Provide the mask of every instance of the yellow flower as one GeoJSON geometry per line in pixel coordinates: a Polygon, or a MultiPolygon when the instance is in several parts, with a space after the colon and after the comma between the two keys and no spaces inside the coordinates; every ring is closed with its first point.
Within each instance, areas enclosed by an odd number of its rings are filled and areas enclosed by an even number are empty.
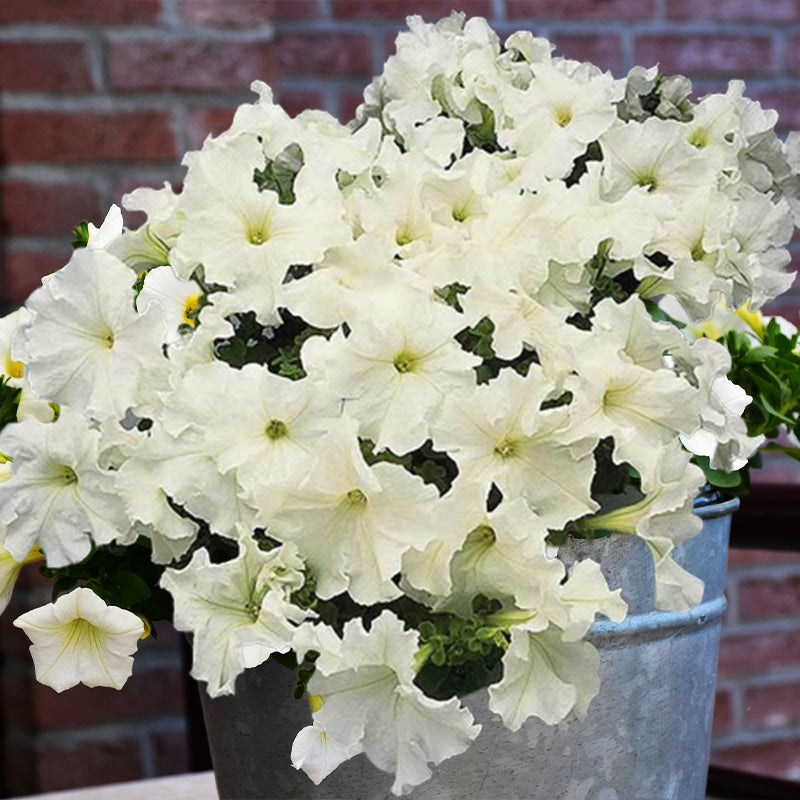
{"type": "Polygon", "coordinates": [[[10,600],[13,589],[21,569],[25,564],[32,563],[43,559],[44,556],[37,544],[33,546],[27,556],[21,561],[16,561],[6,549],[0,543],[0,615],[5,610],[10,600]]]}

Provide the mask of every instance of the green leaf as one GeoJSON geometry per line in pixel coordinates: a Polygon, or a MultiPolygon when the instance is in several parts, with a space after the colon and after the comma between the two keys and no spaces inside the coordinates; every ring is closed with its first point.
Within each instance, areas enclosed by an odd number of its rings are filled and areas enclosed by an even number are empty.
{"type": "Polygon", "coordinates": [[[0,430],[8,424],[17,421],[17,415],[21,391],[21,387],[15,387],[10,384],[10,379],[0,375],[0,430]]]}
{"type": "Polygon", "coordinates": [[[79,225],[74,228],[72,232],[75,238],[71,244],[74,249],[82,248],[87,246],[89,238],[88,222],[86,220],[82,220],[79,225]]]}
{"type": "Polygon", "coordinates": [[[738,472],[727,472],[710,467],[710,459],[706,456],[695,456],[691,459],[695,463],[702,469],[706,477],[707,482],[713,486],[721,488],[731,488],[738,487],[742,482],[742,475],[738,472]]]}
{"type": "Polygon", "coordinates": [[[260,191],[270,190],[277,193],[281,204],[291,204],[295,202],[294,184],[297,176],[304,164],[304,155],[300,146],[293,142],[277,155],[274,160],[267,160],[265,167],[254,170],[253,179],[260,191]]]}
{"type": "Polygon", "coordinates": [[[471,149],[481,149],[491,153],[499,150],[500,148],[496,138],[494,113],[490,107],[477,100],[481,115],[481,122],[466,126],[466,140],[471,149]]]}

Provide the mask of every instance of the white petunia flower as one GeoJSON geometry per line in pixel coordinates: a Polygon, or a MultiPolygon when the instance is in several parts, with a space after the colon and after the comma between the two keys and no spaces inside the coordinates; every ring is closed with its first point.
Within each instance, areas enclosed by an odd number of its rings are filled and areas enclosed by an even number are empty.
{"type": "Polygon", "coordinates": [[[125,230],[122,235],[112,241],[107,250],[122,261],[138,275],[149,268],[164,266],[169,263],[170,251],[180,231],[181,222],[178,212],[178,195],[174,193],[169,183],[165,181],[162,189],[140,187],[122,197],[122,206],[129,211],[140,211],[146,213],[148,221],[137,230],[125,230]]]}
{"type": "Polygon", "coordinates": [[[453,336],[467,325],[462,315],[418,292],[395,293],[392,304],[382,295],[370,311],[353,320],[351,336],[332,340],[328,372],[331,391],[345,401],[345,411],[360,422],[360,435],[373,441],[378,451],[387,448],[398,454],[404,454],[421,446],[429,436],[429,421],[447,395],[452,392],[471,389],[477,383],[473,368],[480,363],[480,358],[463,350],[453,336]]]}
{"type": "Polygon", "coordinates": [[[311,567],[317,580],[316,593],[325,600],[347,590],[358,603],[367,604],[395,599],[402,594],[391,579],[400,569],[403,554],[411,548],[423,550],[431,539],[430,518],[438,497],[436,490],[395,464],[381,463],[368,467],[360,453],[355,423],[343,418],[317,446],[317,460],[303,480],[289,484],[257,487],[254,492],[259,520],[275,538],[296,543],[301,556],[311,567]]]}
{"type": "Polygon", "coordinates": [[[104,250],[108,249],[109,245],[122,234],[123,228],[122,214],[120,208],[114,204],[110,208],[99,229],[93,223],[88,223],[88,239],[86,247],[90,249],[100,250],[104,250]]]}
{"type": "Polygon", "coordinates": [[[432,776],[428,763],[437,764],[464,751],[480,732],[480,726],[474,724],[472,714],[455,697],[445,701],[432,700],[414,685],[414,659],[418,646],[418,633],[404,630],[402,622],[387,609],[375,620],[366,632],[361,620],[352,620],[345,625],[342,647],[344,659],[337,669],[326,674],[318,669],[309,682],[309,692],[323,697],[322,707],[314,714],[327,733],[343,746],[360,746],[373,764],[384,771],[396,773],[392,791],[395,795],[403,795],[432,776]]]}
{"type": "Polygon", "coordinates": [[[30,322],[32,315],[24,306],[0,319],[0,375],[6,378],[11,386],[21,386],[24,374],[24,364],[12,357],[12,339],[21,326],[30,322]]]}
{"type": "Polygon", "coordinates": [[[566,444],[561,434],[568,424],[568,406],[541,411],[541,403],[552,395],[555,385],[545,378],[540,368],[533,364],[525,378],[508,368],[486,386],[480,386],[469,395],[447,397],[431,430],[436,448],[449,453],[459,467],[457,482],[478,484],[487,490],[494,482],[507,500],[524,497],[546,526],[557,529],[563,527],[566,522],[595,510],[598,506],[591,496],[590,489],[595,467],[591,437],[573,445],[566,444]]]}
{"type": "Polygon", "coordinates": [[[700,603],[703,595],[703,581],[689,573],[675,562],[671,554],[675,546],[699,533],[703,522],[693,512],[693,501],[705,481],[704,473],[689,461],[691,457],[676,441],[662,448],[656,455],[654,468],[642,476],[642,499],[634,503],[579,521],[579,528],[589,531],[603,530],[639,535],[646,543],[654,560],[655,574],[655,606],[659,609],[686,611],[700,603]]]}
{"type": "Polygon", "coordinates": [[[342,244],[351,238],[343,219],[342,196],[315,190],[306,183],[303,193],[298,189],[295,203],[281,204],[275,190],[260,191],[253,178],[254,170],[264,168],[266,161],[264,151],[254,136],[242,134],[187,156],[185,162],[189,168],[181,203],[186,218],[171,256],[171,263],[179,277],[188,279],[200,263],[204,266],[206,280],[229,287],[228,295],[220,295],[217,303],[231,303],[231,310],[254,309],[260,322],[268,324],[275,322],[281,285],[290,266],[318,262],[328,247],[342,244]]]}
{"type": "Polygon", "coordinates": [[[590,703],[601,687],[598,675],[599,653],[590,643],[582,641],[566,641],[556,626],[540,632],[529,632],[520,627],[512,628],[511,641],[503,657],[503,679],[489,687],[490,709],[501,716],[506,727],[516,732],[529,717],[535,716],[552,725],[563,721],[570,717],[585,718],[590,703]]]}
{"type": "Polygon", "coordinates": [[[34,313],[33,319],[22,327],[14,339],[13,354],[25,364],[31,387],[43,399],[84,409],[90,414],[122,418],[128,408],[136,405],[139,383],[160,353],[164,332],[163,314],[158,306],[140,317],[134,309],[131,273],[118,259],[102,251],[78,249],[65,267],[52,275],[43,287],[32,294],[26,306],[34,313]]]}
{"type": "Polygon", "coordinates": [[[140,314],[145,314],[152,303],[160,305],[163,309],[166,327],[165,344],[173,344],[181,339],[180,328],[184,326],[195,327],[199,303],[203,293],[196,281],[179,279],[168,265],[152,269],[146,275],[143,286],[136,300],[136,307],[140,314]]]}
{"type": "Polygon", "coordinates": [[[30,649],[34,662],[37,680],[59,692],[81,683],[89,687],[104,686],[121,689],[131,674],[133,665],[133,654],[144,631],[144,623],[138,616],[126,610],[108,605],[89,588],[79,587],[50,604],[30,611],[14,620],[14,625],[24,630],[33,643],[30,649]]]}
{"type": "Polygon", "coordinates": [[[293,768],[304,771],[317,786],[341,764],[364,750],[360,743],[347,746],[341,744],[331,737],[319,721],[314,719],[313,725],[304,727],[300,730],[293,741],[291,752],[291,759],[293,768]]]}
{"type": "Polygon", "coordinates": [[[530,510],[522,498],[502,503],[492,512],[482,514],[474,519],[460,549],[455,553],[450,564],[452,587],[450,595],[437,606],[437,610],[454,611],[469,617],[473,598],[478,595],[505,600],[512,599],[517,606],[536,609],[549,594],[554,593],[564,575],[564,567],[559,561],[547,558],[545,544],[547,530],[542,520],[530,510]]]}
{"type": "Polygon", "coordinates": [[[46,554],[48,567],[59,567],[81,561],[90,551],[92,542],[103,544],[125,540],[130,528],[127,516],[109,481],[110,476],[97,465],[97,451],[100,434],[71,409],[63,408],[57,423],[43,424],[33,418],[6,427],[0,434],[0,451],[14,453],[11,478],[0,485],[0,521],[9,526],[5,545],[15,559],[22,560],[37,542],[46,554]]]}
{"type": "Polygon", "coordinates": [[[303,476],[312,460],[316,442],[326,430],[328,420],[339,415],[341,402],[322,385],[308,380],[295,381],[271,373],[264,365],[248,364],[241,369],[235,369],[220,361],[193,366],[181,379],[167,401],[169,409],[163,417],[168,430],[177,436],[190,425],[202,438],[206,451],[224,475],[234,469],[236,480],[247,493],[264,484],[284,483],[303,476]],[[231,397],[236,397],[238,413],[230,414],[231,397]]]}
{"type": "Polygon", "coordinates": [[[683,123],[651,117],[642,122],[617,123],[601,136],[599,141],[604,154],[603,184],[606,195],[610,200],[617,200],[636,187],[643,187],[648,192],[640,196],[641,207],[663,219],[674,217],[677,205],[682,198],[699,188],[713,183],[715,165],[685,140],[683,123]]]}
{"type": "Polygon", "coordinates": [[[302,563],[293,544],[287,544],[270,551],[262,551],[251,537],[244,535],[238,538],[239,554],[232,560],[218,564],[212,563],[205,549],[195,551],[189,564],[180,570],[167,568],[161,579],[161,586],[169,591],[175,603],[174,622],[176,629],[193,633],[193,678],[207,682],[208,694],[212,697],[234,693],[236,677],[245,669],[262,663],[274,652],[284,653],[289,651],[296,626],[306,618],[308,613],[289,602],[290,593],[303,585],[302,563]]]}

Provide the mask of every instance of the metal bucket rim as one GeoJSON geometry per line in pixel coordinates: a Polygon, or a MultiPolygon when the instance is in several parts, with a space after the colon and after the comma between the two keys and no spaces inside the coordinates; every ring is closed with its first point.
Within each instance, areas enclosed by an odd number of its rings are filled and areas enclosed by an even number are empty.
{"type": "Polygon", "coordinates": [[[720,502],[695,508],[694,513],[704,520],[717,518],[733,514],[740,507],[740,499],[737,497],[731,497],[720,502]]]}

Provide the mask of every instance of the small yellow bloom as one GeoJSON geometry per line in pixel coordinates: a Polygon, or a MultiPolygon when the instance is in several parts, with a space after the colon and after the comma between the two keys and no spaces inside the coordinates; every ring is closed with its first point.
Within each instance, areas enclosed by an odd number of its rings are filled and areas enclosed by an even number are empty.
{"type": "Polygon", "coordinates": [[[37,545],[34,545],[22,561],[16,561],[4,547],[0,544],[0,615],[5,610],[9,602],[20,571],[24,565],[41,560],[45,557],[37,545]]]}
{"type": "Polygon", "coordinates": [[[309,693],[308,695],[312,713],[316,713],[320,710],[322,706],[323,700],[322,696],[309,693]]]}
{"type": "Polygon", "coordinates": [[[749,299],[744,305],[736,309],[735,313],[755,332],[759,339],[763,341],[763,332],[764,322],[763,317],[759,311],[750,311],[749,306],[749,299]]]}

